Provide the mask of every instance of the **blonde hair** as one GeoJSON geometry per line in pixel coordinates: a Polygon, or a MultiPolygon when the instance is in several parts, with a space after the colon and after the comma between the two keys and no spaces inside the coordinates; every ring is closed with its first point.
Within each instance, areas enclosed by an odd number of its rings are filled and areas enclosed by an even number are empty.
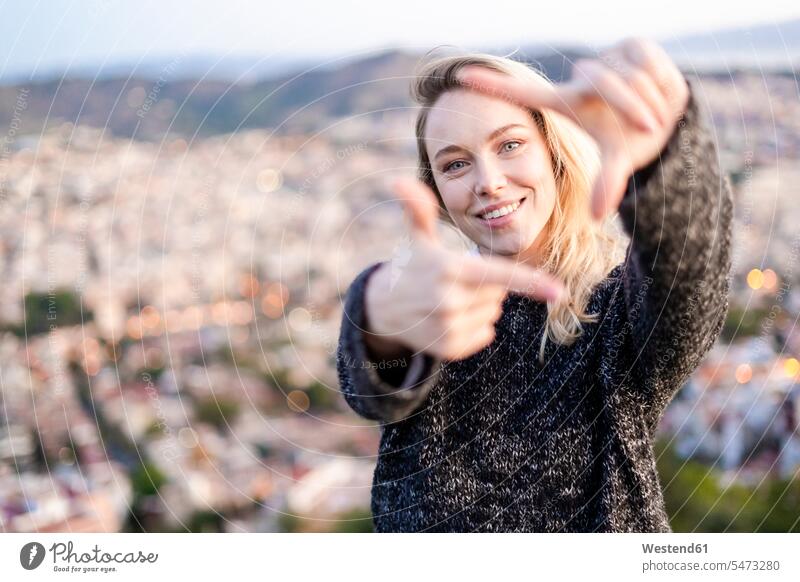
{"type": "MultiPolygon", "coordinates": [[[[544,228],[543,260],[540,268],[552,274],[563,282],[566,291],[562,300],[548,303],[546,326],[539,348],[539,360],[543,361],[547,339],[566,346],[572,343],[582,334],[582,324],[596,321],[597,314],[587,313],[587,305],[593,289],[621,261],[617,238],[608,233],[604,226],[591,218],[589,200],[592,184],[599,168],[599,156],[595,143],[570,122],[546,110],[530,110],[532,117],[542,134],[552,160],[557,191],[554,209],[544,228]]],[[[522,80],[550,83],[545,77],[525,64],[508,58],[478,53],[424,59],[417,68],[411,94],[420,106],[415,128],[418,152],[418,177],[435,192],[439,202],[441,219],[454,226],[436,186],[424,139],[428,114],[440,96],[447,91],[463,88],[457,78],[458,71],[467,66],[476,65],[522,80]]]]}

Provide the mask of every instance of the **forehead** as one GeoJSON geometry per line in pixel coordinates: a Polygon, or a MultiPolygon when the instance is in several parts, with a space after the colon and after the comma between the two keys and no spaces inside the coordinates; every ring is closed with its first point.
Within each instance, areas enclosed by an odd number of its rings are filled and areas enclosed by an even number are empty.
{"type": "Polygon", "coordinates": [[[437,143],[444,145],[453,143],[460,145],[480,144],[495,129],[513,123],[525,125],[534,129],[535,124],[528,110],[506,100],[464,89],[455,89],[441,95],[429,112],[424,136],[429,146],[435,148],[437,143]]]}

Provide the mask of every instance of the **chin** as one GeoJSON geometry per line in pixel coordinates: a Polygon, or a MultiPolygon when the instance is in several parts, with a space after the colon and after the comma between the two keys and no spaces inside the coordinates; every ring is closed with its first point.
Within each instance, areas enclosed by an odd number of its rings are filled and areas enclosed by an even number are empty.
{"type": "Polygon", "coordinates": [[[522,252],[523,248],[518,245],[494,241],[494,244],[487,243],[480,245],[485,249],[491,253],[489,254],[500,256],[514,256],[518,255],[522,252]]]}
{"type": "Polygon", "coordinates": [[[494,254],[508,254],[506,255],[518,254],[529,248],[533,241],[523,241],[520,233],[514,232],[499,233],[488,240],[484,236],[485,248],[491,249],[494,254]]]}

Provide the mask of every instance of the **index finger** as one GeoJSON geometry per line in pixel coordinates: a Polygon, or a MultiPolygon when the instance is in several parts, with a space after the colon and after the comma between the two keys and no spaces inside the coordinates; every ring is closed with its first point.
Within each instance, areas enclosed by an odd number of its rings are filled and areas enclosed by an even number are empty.
{"type": "Polygon", "coordinates": [[[563,285],[555,278],[543,272],[521,263],[516,263],[506,259],[494,258],[466,257],[456,278],[459,282],[475,286],[488,285],[496,285],[513,292],[528,295],[543,301],[557,300],[563,292],[563,285]]]}
{"type": "Polygon", "coordinates": [[[473,90],[496,97],[505,99],[535,110],[550,109],[572,118],[574,117],[564,97],[560,94],[558,89],[543,79],[536,78],[523,80],[512,78],[507,75],[478,66],[468,66],[458,72],[457,77],[463,86],[473,90]]]}

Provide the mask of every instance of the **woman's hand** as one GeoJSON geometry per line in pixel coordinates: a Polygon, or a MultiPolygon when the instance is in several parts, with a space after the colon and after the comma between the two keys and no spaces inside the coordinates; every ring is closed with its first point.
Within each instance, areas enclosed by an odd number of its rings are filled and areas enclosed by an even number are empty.
{"type": "Polygon", "coordinates": [[[370,278],[365,295],[365,305],[368,324],[367,343],[374,352],[387,355],[405,348],[428,353],[441,359],[456,360],[465,358],[481,350],[493,341],[495,334],[494,324],[502,312],[502,304],[509,291],[527,294],[539,300],[556,300],[563,287],[551,277],[528,266],[497,257],[485,258],[454,253],[444,248],[438,239],[435,228],[438,206],[434,193],[424,184],[416,180],[399,180],[394,188],[402,200],[411,226],[413,244],[408,262],[404,264],[383,264],[370,278]]]}
{"type": "Polygon", "coordinates": [[[599,60],[580,60],[575,63],[572,80],[564,84],[553,86],[544,82],[521,82],[481,67],[466,67],[458,76],[466,87],[510,100],[534,110],[548,109],[558,112],[575,122],[597,142],[601,157],[601,169],[592,192],[592,215],[599,219],[618,207],[631,174],[653,161],[665,146],[688,103],[689,89],[681,73],[662,48],[649,40],[629,39],[615,46],[599,60]]]}

